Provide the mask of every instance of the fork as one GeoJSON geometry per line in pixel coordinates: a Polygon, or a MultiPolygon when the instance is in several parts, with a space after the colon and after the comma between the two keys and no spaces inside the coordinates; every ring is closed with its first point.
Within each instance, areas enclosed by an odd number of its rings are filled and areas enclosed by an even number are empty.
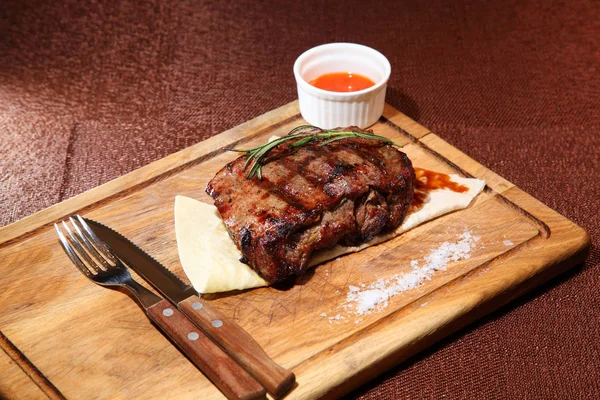
{"type": "Polygon", "coordinates": [[[265,398],[266,390],[207,336],[170,303],[138,283],[132,277],[128,269],[119,258],[115,256],[107,245],[96,237],[89,235],[75,219],[70,216],[69,220],[73,229],[63,220],[61,225],[54,224],[60,242],[64,250],[80,272],[95,283],[102,286],[128,290],[150,318],[180,349],[221,391],[228,399],[250,399],[265,398]]]}

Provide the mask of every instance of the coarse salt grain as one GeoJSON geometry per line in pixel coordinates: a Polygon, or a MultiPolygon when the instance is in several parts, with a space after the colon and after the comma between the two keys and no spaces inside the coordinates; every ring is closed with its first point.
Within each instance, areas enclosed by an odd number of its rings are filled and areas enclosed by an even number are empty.
{"type": "Polygon", "coordinates": [[[361,284],[364,289],[351,285],[347,294],[347,303],[344,308],[351,314],[360,316],[371,313],[375,309],[382,309],[387,307],[389,299],[398,294],[419,286],[426,280],[430,280],[435,272],[441,270],[446,270],[449,263],[471,258],[471,251],[480,237],[472,235],[471,231],[466,231],[459,236],[458,241],[453,243],[445,242],[438,247],[430,251],[424,258],[425,264],[420,268],[418,260],[412,260],[410,264],[413,270],[407,273],[395,275],[387,279],[379,279],[366,287],[361,284]],[[353,308],[351,303],[356,304],[353,311],[348,310],[353,308]]]}

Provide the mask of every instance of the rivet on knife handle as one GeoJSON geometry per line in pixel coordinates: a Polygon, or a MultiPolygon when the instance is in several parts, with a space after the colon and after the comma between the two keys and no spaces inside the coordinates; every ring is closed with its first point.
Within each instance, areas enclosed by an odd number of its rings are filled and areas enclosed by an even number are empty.
{"type": "Polygon", "coordinates": [[[209,338],[170,303],[165,299],[147,309],[148,316],[158,325],[207,376],[221,391],[225,395],[230,399],[248,400],[255,399],[264,399],[266,394],[264,388],[226,354],[209,338]]]}
{"type": "Polygon", "coordinates": [[[217,342],[223,347],[225,351],[262,384],[273,397],[279,398],[291,389],[295,381],[294,373],[285,369],[273,361],[253,338],[237,324],[196,296],[191,296],[178,304],[180,310],[192,320],[217,342]]]}

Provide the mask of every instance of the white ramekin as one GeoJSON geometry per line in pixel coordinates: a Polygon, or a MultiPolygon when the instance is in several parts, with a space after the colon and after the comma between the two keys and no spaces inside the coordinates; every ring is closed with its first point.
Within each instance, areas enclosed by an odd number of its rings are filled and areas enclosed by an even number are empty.
{"type": "Polygon", "coordinates": [[[389,62],[383,54],[367,46],[351,43],[330,43],[311,48],[299,56],[295,62],[293,70],[297,84],[300,110],[303,118],[310,124],[326,129],[355,125],[361,128],[367,127],[375,123],[383,113],[387,83],[391,72],[391,67],[389,62]],[[368,77],[375,82],[374,86],[363,90],[352,92],[336,92],[328,91],[314,87],[308,83],[323,74],[335,72],[350,72],[360,74],[368,77]]]}

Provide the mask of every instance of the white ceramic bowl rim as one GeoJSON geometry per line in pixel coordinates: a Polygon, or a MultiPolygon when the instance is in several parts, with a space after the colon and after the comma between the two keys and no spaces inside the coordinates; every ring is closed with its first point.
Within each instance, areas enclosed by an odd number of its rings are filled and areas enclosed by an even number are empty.
{"type": "Polygon", "coordinates": [[[293,71],[298,85],[301,85],[304,90],[318,97],[325,97],[334,100],[348,100],[374,92],[378,91],[387,84],[391,73],[391,66],[388,59],[381,53],[374,49],[364,45],[354,43],[340,42],[335,43],[330,43],[317,46],[310,49],[301,54],[294,63],[293,71]],[[316,52],[329,49],[334,50],[346,50],[351,52],[353,49],[371,53],[374,58],[383,66],[384,73],[383,78],[378,81],[375,85],[362,90],[349,92],[336,92],[324,90],[316,87],[307,82],[300,73],[300,68],[306,59],[316,52]]]}

